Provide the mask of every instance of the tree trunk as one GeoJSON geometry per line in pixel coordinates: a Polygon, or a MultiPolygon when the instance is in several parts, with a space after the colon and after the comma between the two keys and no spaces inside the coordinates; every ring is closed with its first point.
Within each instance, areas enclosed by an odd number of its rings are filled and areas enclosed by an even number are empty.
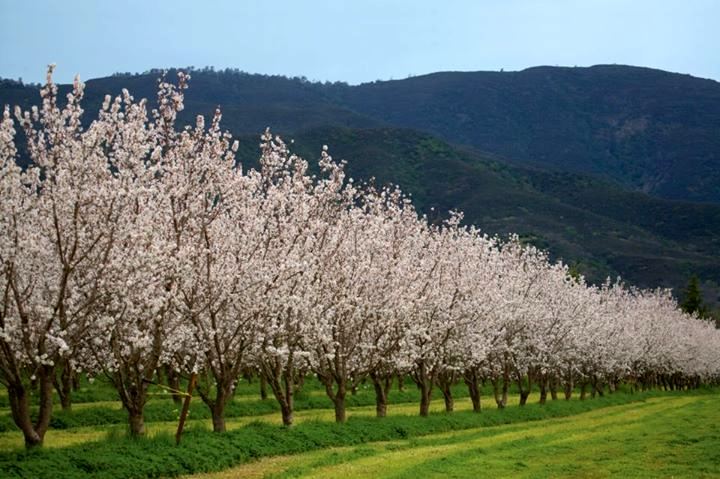
{"type": "Polygon", "coordinates": [[[376,398],[376,417],[385,417],[387,412],[387,395],[392,384],[392,376],[389,376],[384,379],[375,374],[370,375],[374,387],[376,398]]]}
{"type": "Polygon", "coordinates": [[[211,412],[213,427],[213,431],[217,433],[224,432],[226,431],[224,412],[228,399],[231,395],[230,386],[224,386],[220,384],[217,384],[216,391],[214,399],[208,400],[207,396],[204,397],[201,393],[201,397],[210,408],[211,412]]]}
{"type": "Polygon", "coordinates": [[[294,420],[294,394],[298,389],[296,381],[296,372],[294,368],[294,359],[293,354],[290,354],[284,363],[278,359],[261,362],[260,375],[261,384],[263,382],[269,385],[274,395],[280,406],[283,425],[288,427],[292,425],[294,420]]]}
{"type": "Polygon", "coordinates": [[[466,372],[464,380],[468,388],[469,395],[471,399],[473,406],[473,412],[481,412],[481,390],[476,372],[473,371],[469,373],[466,372]]]}
{"type": "Polygon", "coordinates": [[[226,402],[224,397],[221,397],[223,395],[218,395],[219,397],[217,397],[211,409],[213,428],[213,432],[226,432],[226,427],[224,413],[226,402]]]}
{"type": "Polygon", "coordinates": [[[592,385],[593,387],[593,397],[595,397],[595,394],[599,395],[600,397],[604,397],[604,386],[602,382],[597,379],[595,379],[592,385]]]}
{"type": "Polygon", "coordinates": [[[517,382],[520,393],[519,406],[525,406],[532,388],[532,381],[529,371],[527,377],[527,385],[528,385],[527,389],[524,389],[523,378],[518,375],[517,382]]]}
{"type": "Polygon", "coordinates": [[[335,415],[335,422],[342,423],[346,421],[346,407],[345,403],[346,393],[347,392],[345,380],[341,379],[337,385],[337,391],[333,390],[333,379],[328,377],[320,377],[321,380],[325,386],[326,394],[332,401],[334,405],[335,415]]]}
{"type": "Polygon", "coordinates": [[[288,427],[292,425],[294,419],[293,416],[293,411],[292,407],[285,403],[285,404],[281,403],[281,413],[283,425],[288,427]]]}
{"type": "Polygon", "coordinates": [[[539,404],[545,404],[547,400],[548,385],[548,381],[547,378],[543,377],[544,378],[541,378],[539,383],[540,393],[539,404]]]}
{"type": "Polygon", "coordinates": [[[588,384],[587,381],[583,381],[582,385],[581,386],[581,394],[580,398],[581,400],[585,400],[587,397],[587,388],[588,384]]]}
{"type": "Polygon", "coordinates": [[[429,409],[431,400],[432,386],[429,381],[422,381],[417,385],[420,389],[421,393],[421,398],[419,414],[423,417],[427,417],[429,413],[429,409]]]}
{"type": "Polygon", "coordinates": [[[167,374],[167,378],[168,386],[173,389],[172,398],[174,403],[178,405],[182,403],[183,396],[179,393],[181,385],[180,384],[180,375],[174,370],[170,367],[168,367],[166,372],[167,374]]]}
{"type": "Polygon", "coordinates": [[[430,374],[428,371],[428,366],[424,361],[420,361],[417,365],[416,369],[412,371],[412,377],[421,393],[420,408],[419,412],[420,416],[424,417],[428,416],[430,406],[432,391],[436,379],[434,373],[430,374]]]}
{"type": "Polygon", "coordinates": [[[72,402],[73,372],[68,362],[64,360],[61,364],[60,378],[54,377],[54,385],[59,397],[60,397],[61,407],[63,411],[71,411],[72,407],[72,402]]]}
{"type": "Polygon", "coordinates": [[[444,398],[445,408],[445,412],[453,412],[454,408],[454,400],[452,394],[451,388],[449,383],[445,383],[442,388],[442,393],[444,398]]]}
{"type": "Polygon", "coordinates": [[[283,424],[288,427],[292,425],[294,419],[293,415],[294,409],[294,396],[296,389],[296,385],[294,380],[293,361],[289,361],[287,364],[287,368],[283,374],[284,392],[284,401],[281,402],[281,405],[283,424]]]}
{"type": "Polygon", "coordinates": [[[337,392],[335,395],[334,401],[335,417],[335,421],[338,423],[344,423],[346,420],[345,391],[341,392],[343,393],[337,392]]]}
{"type": "Polygon", "coordinates": [[[212,391],[210,386],[207,382],[197,385],[196,390],[203,402],[207,405],[210,410],[211,414],[214,432],[223,432],[226,430],[224,412],[228,399],[232,397],[233,385],[233,381],[229,379],[230,375],[228,375],[222,380],[217,380],[215,387],[215,393],[214,397],[209,396],[212,391]]]}
{"type": "Polygon", "coordinates": [[[502,380],[502,390],[500,387],[501,378],[495,378],[492,382],[493,386],[494,398],[496,402],[498,409],[503,409],[506,407],[508,398],[508,390],[509,384],[507,380],[502,380]]]}
{"type": "Polygon", "coordinates": [[[269,378],[268,382],[274,395],[280,406],[283,425],[288,427],[293,424],[294,416],[294,397],[295,387],[292,374],[287,374],[283,373],[281,378],[274,376],[269,378]],[[283,384],[281,386],[281,380],[283,384]]]}
{"type": "Polygon", "coordinates": [[[267,391],[267,380],[263,374],[260,374],[260,396],[262,401],[266,400],[268,396],[267,391]]]}
{"type": "Polygon", "coordinates": [[[558,400],[558,381],[557,377],[553,375],[550,381],[549,385],[550,389],[551,399],[554,401],[558,400]]]}
{"type": "Polygon", "coordinates": [[[145,434],[144,417],[143,412],[140,408],[140,410],[134,410],[129,412],[129,428],[131,436],[136,437],[142,436],[145,434]]]}
{"type": "Polygon", "coordinates": [[[445,371],[439,374],[438,373],[437,381],[443,395],[445,406],[445,412],[453,412],[454,408],[454,400],[452,395],[452,391],[451,387],[455,381],[455,372],[450,372],[445,371]]]}
{"type": "Polygon", "coordinates": [[[398,390],[401,392],[405,392],[404,383],[405,378],[403,374],[398,374],[398,390]]]}
{"type": "Polygon", "coordinates": [[[570,400],[572,396],[574,387],[572,380],[569,380],[565,383],[564,388],[564,396],[566,401],[570,400]]]}
{"type": "Polygon", "coordinates": [[[148,383],[144,381],[142,377],[134,377],[129,374],[130,369],[121,367],[110,377],[118,392],[123,406],[128,413],[128,421],[129,431],[131,436],[140,436],[145,434],[143,412],[147,397],[147,387],[148,383]]]}
{"type": "Polygon", "coordinates": [[[8,394],[13,420],[23,433],[25,446],[27,448],[33,448],[43,445],[44,436],[49,426],[50,419],[52,414],[52,403],[53,381],[54,371],[49,368],[44,368],[39,374],[40,392],[40,403],[37,423],[33,424],[31,417],[31,410],[29,402],[29,393],[25,386],[20,381],[14,382],[8,385],[8,394]]]}

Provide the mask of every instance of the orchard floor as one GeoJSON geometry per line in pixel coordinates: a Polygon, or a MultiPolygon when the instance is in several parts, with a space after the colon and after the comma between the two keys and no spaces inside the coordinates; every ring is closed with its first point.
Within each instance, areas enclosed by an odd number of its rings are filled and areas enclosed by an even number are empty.
{"type": "MultiPolygon", "coordinates": [[[[113,434],[122,434],[126,429],[126,424],[118,424],[102,427],[79,427],[67,429],[49,429],[45,437],[44,448],[59,448],[90,441],[100,441],[113,434]]],[[[234,430],[254,422],[259,421],[280,425],[282,421],[281,416],[278,412],[267,414],[226,418],[226,430],[234,430]]],[[[334,421],[334,409],[309,409],[294,412],[294,423],[299,424],[310,421],[334,421]]],[[[0,432],[0,451],[6,450],[19,449],[23,448],[23,437],[18,431],[0,432]]],[[[147,433],[150,437],[161,434],[174,434],[177,428],[177,420],[166,422],[150,422],[146,424],[147,433]]],[[[388,415],[412,415],[418,413],[419,407],[417,403],[403,403],[388,405],[388,415]]],[[[348,417],[372,417],[376,415],[375,406],[348,407],[348,417]]],[[[99,404],[111,409],[122,410],[121,403],[113,401],[107,401],[75,405],[73,409],[78,410],[91,406],[95,408],[99,404]]],[[[212,422],[209,418],[200,420],[188,420],[187,429],[212,429],[212,422]]],[[[459,412],[472,410],[472,404],[468,398],[458,398],[455,404],[455,411],[459,412]]],[[[431,402],[430,413],[440,413],[444,411],[444,401],[437,399],[431,402]]],[[[519,399],[516,394],[508,398],[508,407],[517,406],[519,399]]],[[[538,395],[533,393],[528,400],[537,401],[538,395]]]]}
{"type": "Polygon", "coordinates": [[[211,479],[289,477],[310,478],[398,478],[453,477],[457,478],[490,477],[554,478],[559,477],[593,478],[616,477],[678,477],[701,478],[720,477],[720,404],[717,396],[687,396],[649,399],[645,402],[604,408],[570,417],[431,435],[407,440],[372,443],[354,447],[333,448],[289,456],[271,457],[216,473],[184,476],[188,479],[211,479]]]}
{"type": "MultiPolygon", "coordinates": [[[[529,405],[519,408],[515,394],[506,409],[497,411],[492,400],[485,396],[483,413],[472,413],[470,401],[457,386],[456,413],[444,414],[442,400],[433,401],[429,418],[417,417],[418,406],[411,389],[388,407],[388,418],[376,419],[371,391],[359,391],[355,406],[348,408],[348,424],[335,425],[333,411],[323,399],[317,384],[309,382],[305,409],[296,412],[296,426],[289,429],[281,428],[279,412],[267,413],[267,403],[256,399],[255,386],[245,386],[235,401],[248,406],[243,415],[227,418],[228,433],[217,434],[210,432],[210,419],[200,418],[204,405],[195,403],[187,434],[179,448],[171,438],[177,423],[158,419],[147,423],[148,437],[136,441],[125,436],[125,425],[117,422],[77,427],[95,419],[97,411],[109,411],[108,420],[122,419],[121,407],[101,385],[89,390],[98,398],[74,406],[74,414],[65,417],[66,428],[49,430],[42,450],[24,452],[19,430],[0,432],[0,477],[54,478],[110,478],[181,477],[185,479],[287,477],[353,478],[498,477],[554,478],[657,477],[720,478],[720,389],[679,392],[618,393],[596,398],[550,401],[545,405],[537,405],[538,394],[531,395],[529,405]],[[187,474],[200,471],[216,471],[200,474],[187,474]]],[[[156,411],[174,407],[169,400],[156,399],[156,411]]],[[[6,407],[1,407],[0,416],[10,414],[6,407]]]]}

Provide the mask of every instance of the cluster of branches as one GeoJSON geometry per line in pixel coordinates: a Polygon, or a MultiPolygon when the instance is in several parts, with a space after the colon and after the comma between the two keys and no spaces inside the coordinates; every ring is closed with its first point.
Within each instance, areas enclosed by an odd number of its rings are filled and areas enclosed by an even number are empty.
{"type": "Polygon", "coordinates": [[[40,108],[4,110],[0,133],[0,381],[7,387],[13,416],[28,446],[41,444],[51,418],[54,388],[67,400],[72,374],[105,375],[117,389],[134,434],[142,434],[149,385],[164,368],[174,376],[199,374],[198,392],[211,411],[215,431],[225,430],[224,411],[240,377],[250,371],[264,380],[281,406],[283,423],[293,422],[293,397],[306,375],[316,374],[335,406],[336,420],[345,421],[345,396],[362,381],[373,382],[380,417],[385,414],[392,377],[412,377],[421,392],[420,414],[427,415],[433,388],[441,389],[448,410],[452,410],[451,384],[464,380],[478,412],[482,382],[492,382],[498,407],[506,405],[509,384],[517,381],[524,404],[534,383],[540,386],[541,401],[563,389],[568,398],[576,384],[601,392],[626,380],[642,386],[694,387],[720,376],[720,335],[710,324],[680,311],[668,291],[635,290],[618,283],[593,286],[569,274],[566,265],[550,262],[543,251],[521,245],[516,236],[502,241],[461,225],[460,213],[440,225],[430,225],[397,189],[355,184],[322,148],[317,177],[280,139],[264,132],[259,170],[244,171],[234,160],[238,144],[221,130],[219,109],[207,126],[201,116],[194,127],[175,127],[188,77],[180,72],[177,86],[160,79],[156,110],[125,92],[114,98],[107,95],[97,119],[85,128],[81,122],[83,85],[78,79],[61,108],[50,68],[40,108]],[[18,127],[33,163],[24,171],[16,164],[18,127]],[[39,413],[33,419],[30,397],[39,394],[39,413]]]}

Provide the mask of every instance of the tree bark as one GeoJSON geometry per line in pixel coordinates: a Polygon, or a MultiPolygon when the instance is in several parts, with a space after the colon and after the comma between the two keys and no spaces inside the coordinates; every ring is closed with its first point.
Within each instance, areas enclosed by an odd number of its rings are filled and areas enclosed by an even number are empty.
{"type": "MultiPolygon", "coordinates": [[[[294,420],[294,400],[295,386],[292,374],[281,373],[279,377],[274,375],[266,379],[273,393],[280,406],[283,425],[288,427],[292,425],[294,420]]],[[[265,377],[261,371],[261,377],[265,377]]]]}
{"type": "Polygon", "coordinates": [[[431,400],[432,386],[428,381],[421,381],[418,386],[421,392],[421,399],[420,406],[419,415],[426,418],[429,414],[429,409],[431,400]]]}
{"type": "Polygon", "coordinates": [[[542,377],[540,380],[539,384],[540,392],[539,404],[546,404],[547,399],[548,387],[548,380],[546,377],[542,377]]]}
{"type": "MultiPolygon", "coordinates": [[[[296,372],[294,366],[294,355],[290,354],[284,362],[279,358],[263,361],[260,363],[260,380],[269,385],[274,395],[280,406],[283,425],[288,427],[292,425],[294,420],[294,394],[299,388],[300,381],[296,381],[296,372]]],[[[298,379],[302,379],[301,375],[298,379]]]]}
{"type": "Polygon", "coordinates": [[[421,393],[419,415],[423,417],[428,416],[430,406],[432,391],[435,381],[435,373],[431,371],[428,371],[428,366],[425,361],[419,361],[412,373],[412,377],[421,393]]]}
{"type": "Polygon", "coordinates": [[[267,391],[267,380],[263,374],[260,374],[260,396],[262,401],[266,400],[268,396],[267,391]]]}
{"type": "Polygon", "coordinates": [[[8,394],[13,420],[23,433],[25,446],[27,449],[42,446],[45,434],[49,426],[52,413],[53,377],[55,373],[51,367],[43,367],[39,373],[40,399],[39,409],[37,422],[33,424],[31,417],[31,411],[29,399],[29,391],[21,381],[13,381],[8,386],[8,394]]]}
{"type": "Polygon", "coordinates": [[[445,412],[454,412],[454,400],[452,396],[451,386],[447,383],[443,385],[442,390],[445,406],[445,412]]]}
{"type": "Polygon", "coordinates": [[[335,417],[335,421],[338,423],[345,423],[346,419],[345,392],[344,389],[342,392],[338,391],[335,395],[334,401],[335,417]]]}
{"type": "Polygon", "coordinates": [[[281,414],[283,425],[288,427],[292,425],[294,420],[292,407],[285,404],[281,404],[281,414]]]}
{"type": "Polygon", "coordinates": [[[554,401],[558,400],[558,381],[557,377],[553,375],[550,380],[549,386],[550,388],[551,399],[554,401]]]}
{"type": "Polygon", "coordinates": [[[566,401],[571,399],[573,393],[574,387],[574,383],[572,379],[572,377],[565,382],[564,387],[564,396],[566,401]]]}
{"type": "MultiPolygon", "coordinates": [[[[167,375],[167,382],[169,387],[176,391],[180,391],[180,375],[174,370],[168,366],[166,371],[167,375]]],[[[183,396],[178,392],[173,392],[172,395],[173,402],[179,406],[182,402],[183,396]]]]}
{"type": "Polygon", "coordinates": [[[224,412],[226,401],[222,398],[218,397],[215,401],[211,408],[212,419],[213,427],[213,432],[225,432],[226,428],[224,412]]]}
{"type": "Polygon", "coordinates": [[[59,380],[55,375],[53,378],[54,385],[59,397],[60,397],[61,407],[63,411],[71,411],[72,407],[73,373],[72,369],[67,361],[62,361],[59,380]]]}
{"type": "Polygon", "coordinates": [[[142,436],[145,434],[144,417],[142,409],[138,410],[129,411],[129,423],[130,435],[134,437],[142,436]]]}
{"type": "Polygon", "coordinates": [[[347,390],[345,379],[341,377],[337,384],[337,390],[333,390],[333,379],[328,377],[321,377],[321,380],[325,386],[326,393],[333,403],[335,412],[335,422],[342,423],[346,421],[346,410],[345,401],[347,390]]]}
{"type": "Polygon", "coordinates": [[[467,384],[469,395],[473,405],[473,412],[481,412],[482,409],[481,404],[481,389],[477,375],[476,370],[471,372],[466,372],[464,379],[466,386],[467,384]]]}
{"type": "Polygon", "coordinates": [[[392,376],[388,376],[383,378],[376,374],[372,373],[370,376],[373,383],[376,397],[376,417],[385,417],[387,413],[387,396],[392,384],[392,376]]]}
{"type": "Polygon", "coordinates": [[[455,381],[455,373],[446,371],[439,374],[438,375],[437,381],[443,395],[445,407],[445,412],[453,412],[454,408],[454,400],[452,395],[452,391],[451,387],[455,381]]]}
{"type": "Polygon", "coordinates": [[[492,382],[493,386],[494,398],[496,402],[498,409],[503,409],[507,406],[508,397],[509,381],[503,377],[502,382],[502,389],[500,386],[501,378],[495,378],[492,382]]]}
{"type": "MultiPolygon", "coordinates": [[[[201,393],[200,395],[203,400],[208,406],[211,412],[213,427],[213,432],[225,432],[226,430],[224,413],[227,401],[230,396],[229,386],[218,384],[216,387],[215,397],[211,399],[205,394],[201,393]]],[[[198,388],[198,392],[200,392],[200,388],[198,388]]]]}
{"type": "Polygon", "coordinates": [[[532,378],[529,371],[527,377],[527,389],[524,388],[523,379],[518,372],[517,382],[520,393],[519,406],[525,406],[532,388],[532,378]]]}

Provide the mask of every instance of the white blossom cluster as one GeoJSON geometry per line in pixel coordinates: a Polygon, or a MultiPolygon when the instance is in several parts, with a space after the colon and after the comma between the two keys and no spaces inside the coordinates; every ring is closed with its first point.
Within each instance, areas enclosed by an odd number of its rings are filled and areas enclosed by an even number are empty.
{"type": "Polygon", "coordinates": [[[450,384],[463,379],[471,389],[488,380],[500,390],[513,380],[528,390],[532,383],[551,389],[582,383],[667,382],[684,387],[717,380],[720,373],[720,334],[709,323],[682,313],[668,291],[635,290],[620,283],[591,286],[533,247],[522,246],[516,236],[502,241],[461,225],[462,215],[454,214],[443,224],[431,225],[396,187],[379,189],[354,183],[322,147],[318,176],[268,130],[262,136],[260,170],[243,170],[234,160],[239,144],[220,128],[221,112],[216,111],[209,125],[199,116],[195,126],[178,129],[175,124],[189,77],[181,74],[177,86],[163,80],[158,83],[157,110],[124,90],[120,96],[105,98],[97,119],[85,127],[81,124],[83,84],[77,79],[65,105],[60,107],[50,68],[40,107],[26,112],[4,108],[0,133],[0,380],[8,389],[16,421],[28,438],[42,437],[51,413],[32,424],[27,405],[28,391],[37,387],[51,410],[52,380],[62,367],[110,378],[139,433],[149,384],[160,367],[167,366],[182,374],[199,373],[198,391],[213,413],[215,429],[224,429],[223,410],[240,376],[248,371],[263,376],[281,405],[285,422],[292,423],[292,396],[307,373],[316,374],[335,403],[337,420],[344,420],[344,395],[361,381],[372,380],[380,402],[393,375],[410,375],[420,388],[425,406],[435,385],[447,396],[450,384]],[[26,141],[20,150],[32,160],[27,170],[17,166],[19,130],[26,141]]]}

